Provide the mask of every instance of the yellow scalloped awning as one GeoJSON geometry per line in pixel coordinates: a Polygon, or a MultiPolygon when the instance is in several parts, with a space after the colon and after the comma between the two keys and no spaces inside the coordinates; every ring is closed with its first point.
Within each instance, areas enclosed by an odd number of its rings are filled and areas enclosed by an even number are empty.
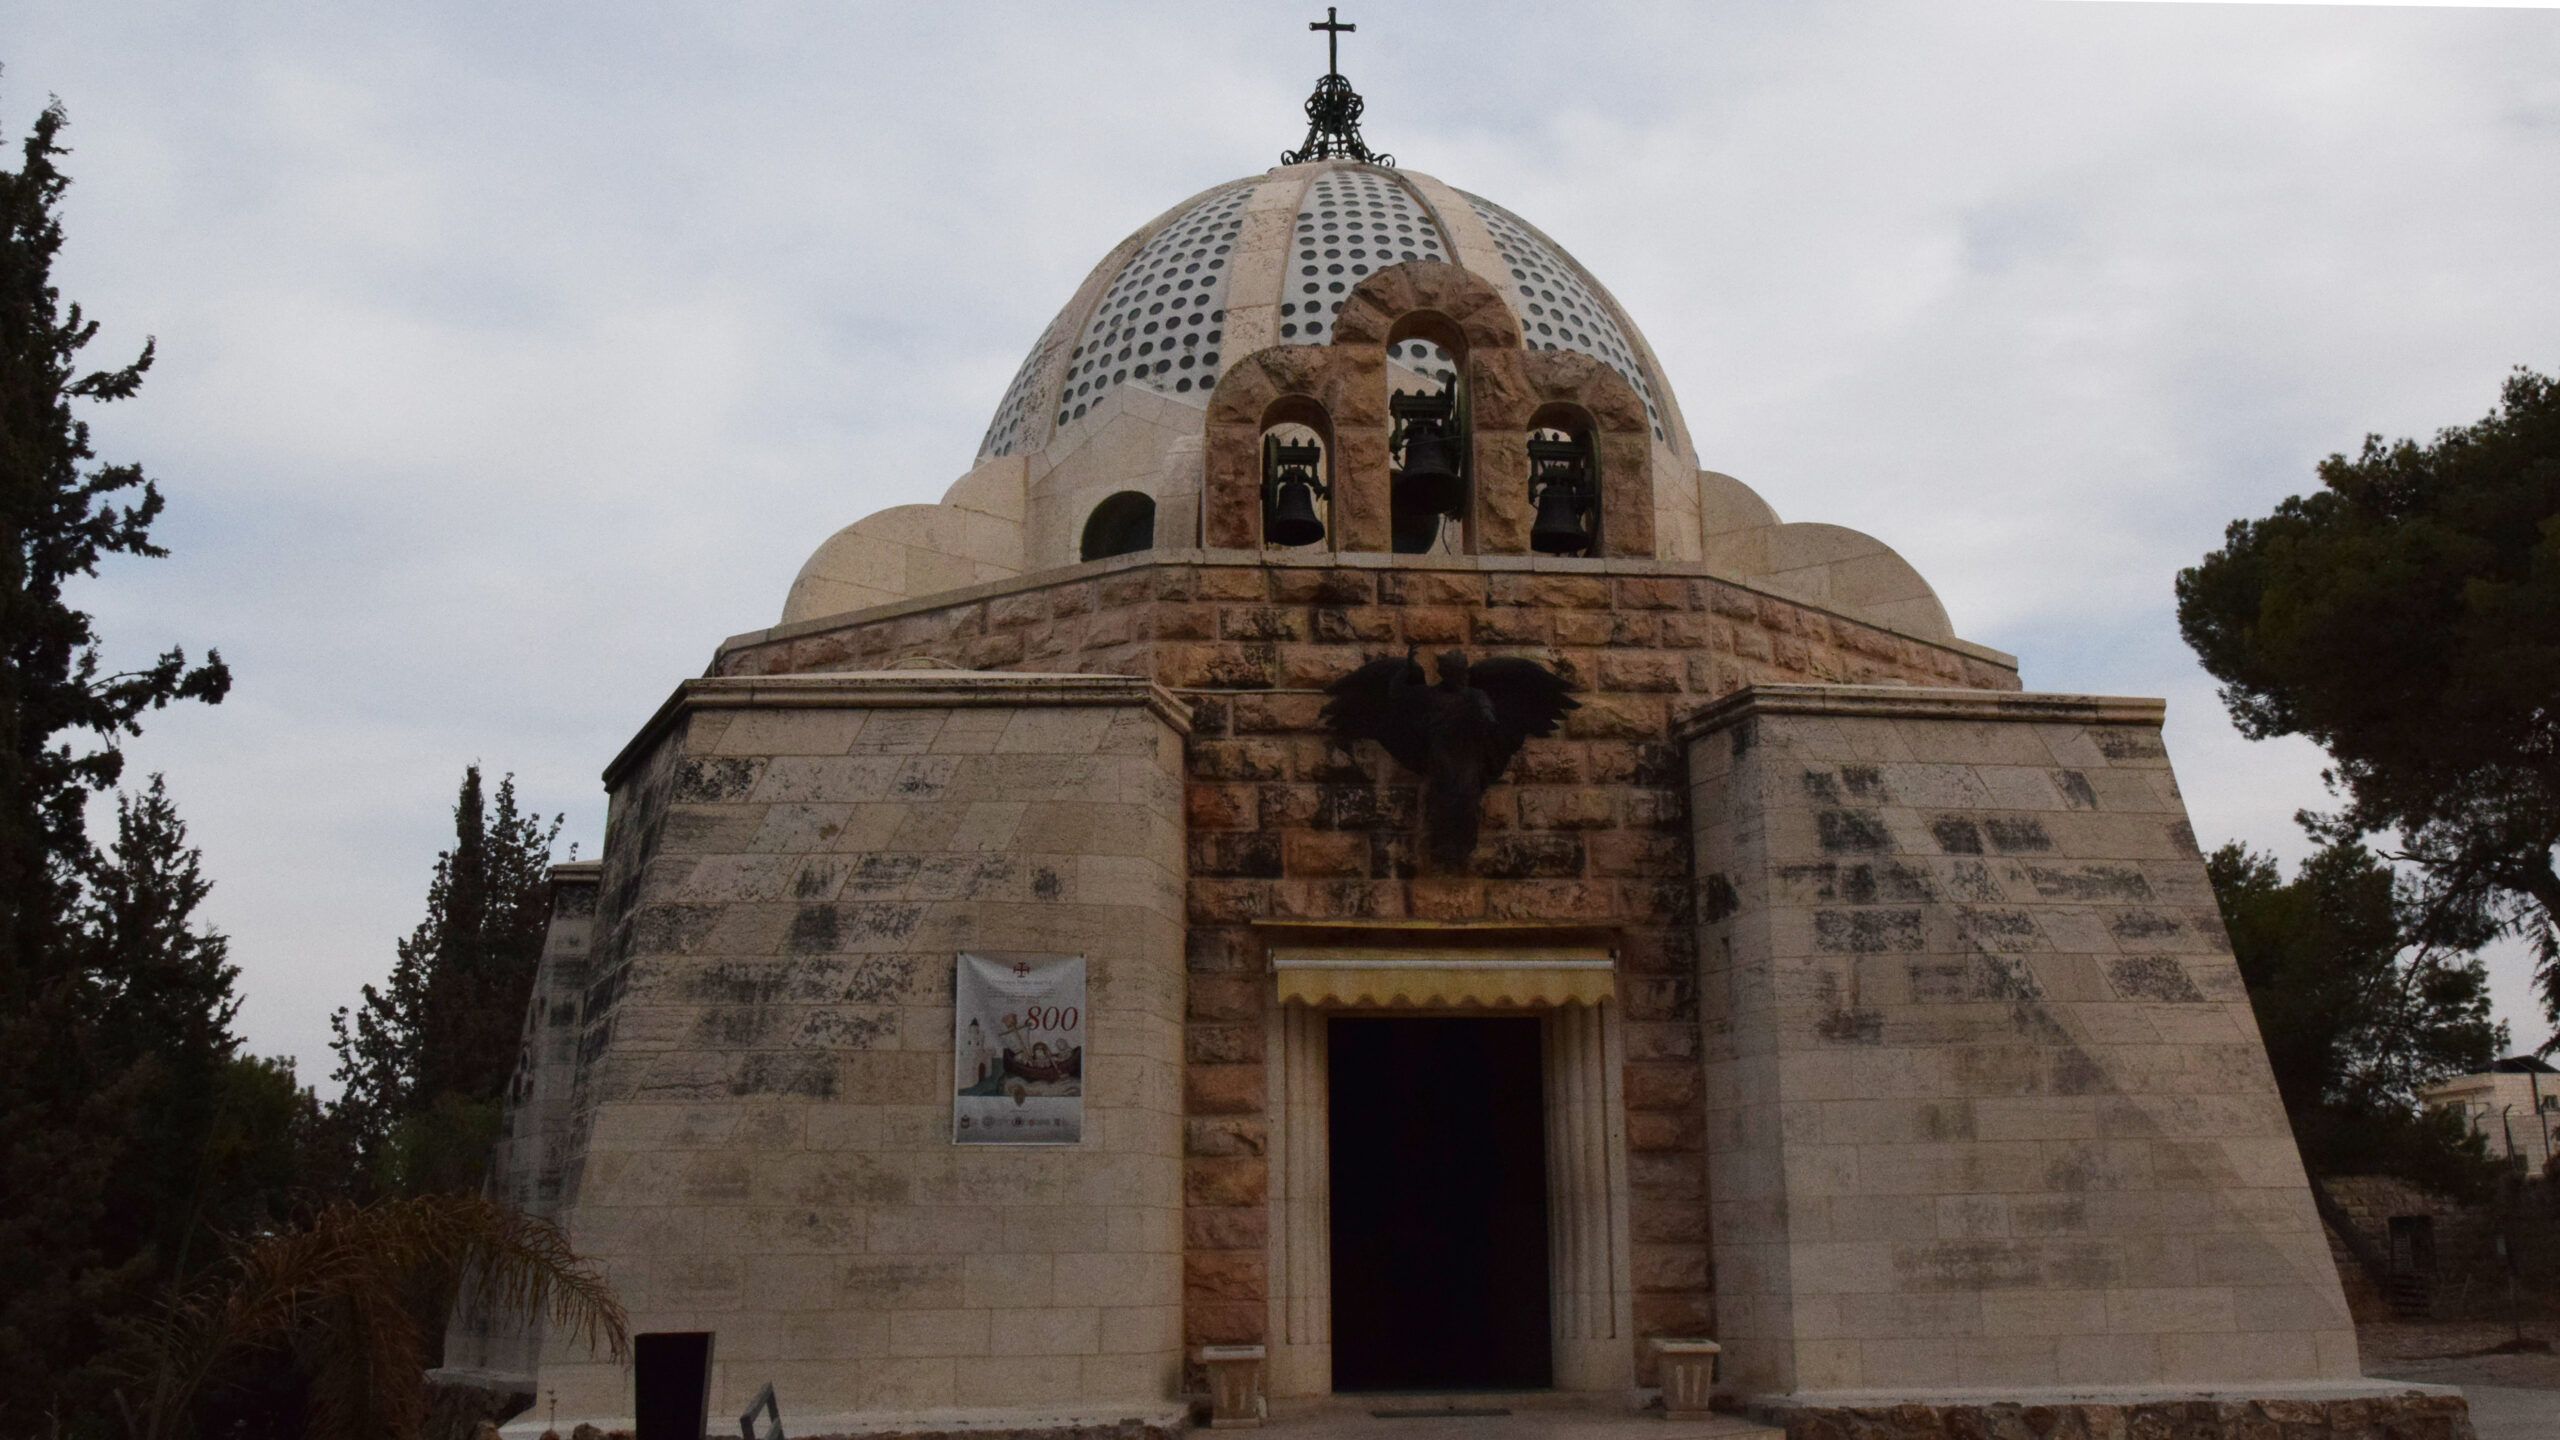
{"type": "Polygon", "coordinates": [[[1531,955],[1485,953],[1478,951],[1328,947],[1274,948],[1271,956],[1280,1000],[1330,1008],[1543,1008],[1576,1004],[1599,1005],[1614,996],[1614,963],[1607,950],[1565,946],[1531,955]]]}

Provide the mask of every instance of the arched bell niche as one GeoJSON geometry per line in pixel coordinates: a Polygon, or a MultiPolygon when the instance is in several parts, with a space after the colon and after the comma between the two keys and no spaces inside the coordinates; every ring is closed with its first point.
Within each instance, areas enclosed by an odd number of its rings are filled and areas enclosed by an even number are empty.
{"type": "Polygon", "coordinates": [[[1275,346],[1251,353],[1226,369],[1211,397],[1203,462],[1203,538],[1211,549],[1386,550],[1386,426],[1381,347],[1275,346]],[[1279,518],[1284,499],[1290,516],[1321,521],[1322,534],[1267,535],[1267,522],[1279,518]],[[1276,453],[1277,444],[1315,448],[1311,459],[1303,449],[1276,453]]]}
{"type": "Polygon", "coordinates": [[[1472,549],[1470,488],[1472,483],[1466,384],[1468,344],[1464,329],[1437,309],[1415,309],[1396,316],[1387,331],[1384,381],[1390,422],[1390,538],[1394,554],[1465,553],[1472,549]]]}
{"type": "Polygon", "coordinates": [[[1597,425],[1591,413],[1577,404],[1552,402],[1539,407],[1531,416],[1526,437],[1527,498],[1532,518],[1528,544],[1534,553],[1561,556],[1592,556],[1604,553],[1602,531],[1605,490],[1597,425]]]}
{"type": "Polygon", "coordinates": [[[1333,484],[1334,432],[1330,416],[1321,402],[1299,394],[1277,398],[1265,411],[1260,428],[1260,535],[1262,548],[1290,550],[1340,549],[1334,525],[1333,484]]]}
{"type": "Polygon", "coordinates": [[[1334,330],[1336,348],[1378,347],[1384,361],[1375,392],[1389,409],[1387,525],[1391,550],[1401,553],[1498,553],[1518,549],[1515,532],[1524,533],[1525,513],[1502,513],[1509,526],[1488,526],[1486,487],[1517,458],[1506,452],[1495,465],[1485,464],[1486,418],[1477,413],[1476,383],[1490,364],[1502,379],[1489,393],[1509,398],[1490,422],[1498,435],[1516,431],[1522,341],[1518,317],[1485,279],[1453,264],[1424,260],[1390,266],[1366,277],[1345,303],[1334,330]],[[1431,434],[1429,481],[1416,485],[1413,439],[1431,434]],[[1427,518],[1434,503],[1444,518],[1435,526],[1427,518]]]}

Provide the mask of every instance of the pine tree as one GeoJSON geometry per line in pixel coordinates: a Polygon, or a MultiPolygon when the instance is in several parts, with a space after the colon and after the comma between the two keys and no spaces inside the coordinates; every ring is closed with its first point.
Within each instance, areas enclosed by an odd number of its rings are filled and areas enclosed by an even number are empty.
{"type": "Polygon", "coordinates": [[[159,1225],[118,1214],[120,1179],[133,1173],[133,1128],[152,1087],[114,1027],[114,1003],[128,988],[98,970],[101,953],[83,927],[81,888],[101,868],[84,826],[90,796],[114,787],[122,772],[121,740],[138,732],[141,716],[179,699],[219,701],[230,679],[217,654],[195,667],[175,648],[137,671],[107,672],[90,618],[66,599],[66,587],[110,555],[162,556],[149,533],[165,501],[135,465],[100,465],[75,403],[126,400],[138,391],[154,349],[117,368],[82,372],[79,363],[98,326],[62,300],[49,272],[64,240],[57,209],[69,182],[56,164],[64,115],[57,104],[36,119],[17,172],[0,172],[0,1395],[25,1423],[75,1404],[94,1378],[114,1318],[135,1304],[167,1257],[131,1247],[132,1230],[159,1225]]]}
{"type": "Polygon", "coordinates": [[[132,1253],[151,1248],[172,1266],[184,1269],[195,1233],[205,1224],[207,1191],[218,1182],[209,1148],[239,1043],[230,1026],[238,1008],[228,938],[196,922],[195,911],[212,889],[159,774],[142,794],[118,796],[118,834],[113,851],[97,863],[80,911],[110,1063],[134,1083],[136,1112],[125,1133],[126,1153],[114,1189],[118,1248],[132,1253]]]}
{"type": "Polygon", "coordinates": [[[2346,804],[2338,813],[2307,818],[2323,841],[2388,835],[2424,885],[2431,923],[2493,926],[2531,945],[2547,1017],[2560,1027],[2560,704],[2560,446],[2560,380],[2520,369],[2503,385],[2499,405],[2481,420],[2422,442],[2368,436],[2358,456],[2333,455],[2319,465],[2320,490],[2280,501],[2266,517],[2233,521],[2223,546],[2177,578],[2180,624],[2242,733],[2254,738],[2299,734],[2318,742],[2332,762],[2324,777],[2346,804]]]}
{"type": "Polygon", "coordinates": [[[2485,1068],[2507,1042],[2506,1030],[2491,1018],[2486,969],[2476,949],[2495,933],[2485,923],[2454,930],[2428,907],[2423,885],[2352,842],[2329,846],[2307,858],[2288,882],[2274,859],[2234,843],[2208,856],[2207,868],[2293,1130],[2313,1176],[2388,1173],[2454,1193],[2479,1193],[2491,1173],[2476,1144],[2464,1145],[2460,1125],[2421,1107],[2417,1092],[2432,1082],[2485,1068]]]}
{"type": "Polygon", "coordinates": [[[437,857],[425,917],[399,948],[385,987],[365,986],[361,1005],[332,1017],[342,1095],[335,1115],[354,1157],[358,1188],[410,1194],[476,1190],[497,1131],[503,1094],[519,1050],[524,1014],[548,921],[548,872],[561,820],[525,814],[519,809],[511,775],[502,778],[491,803],[477,765],[467,768],[455,808],[455,843],[437,857]]]}

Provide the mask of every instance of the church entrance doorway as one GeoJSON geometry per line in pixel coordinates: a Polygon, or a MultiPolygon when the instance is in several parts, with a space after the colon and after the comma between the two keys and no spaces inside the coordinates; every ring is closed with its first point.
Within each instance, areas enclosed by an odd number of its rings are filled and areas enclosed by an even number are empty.
{"type": "Polygon", "coordinates": [[[1546,1101],[1541,1020],[1536,1018],[1335,1016],[1329,1026],[1332,1379],[1336,1391],[1494,1390],[1544,1388],[1553,1383],[1546,1101]]]}

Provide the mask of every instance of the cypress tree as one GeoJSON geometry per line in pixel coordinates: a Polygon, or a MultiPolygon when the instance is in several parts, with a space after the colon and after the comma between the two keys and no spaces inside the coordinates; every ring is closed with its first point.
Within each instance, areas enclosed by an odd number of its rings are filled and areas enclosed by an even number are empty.
{"type": "Polygon", "coordinates": [[[13,1417],[29,1423],[87,1405],[115,1318],[137,1302],[169,1259],[133,1237],[159,1223],[119,1213],[137,1157],[132,1130],[146,1113],[154,1082],[116,1030],[117,1006],[134,988],[98,967],[110,959],[87,931],[82,890],[102,872],[83,819],[90,796],[114,787],[122,774],[121,740],[138,732],[141,717],[178,699],[219,701],[230,679],[217,654],[198,667],[173,648],[138,670],[108,672],[89,616],[69,603],[65,588],[111,555],[162,556],[149,535],[165,501],[134,464],[99,464],[77,405],[130,399],[152,361],[151,345],[124,366],[83,371],[80,356],[98,330],[76,304],[65,305],[49,271],[64,242],[58,208],[69,181],[56,164],[65,117],[57,104],[38,116],[15,172],[0,172],[0,1390],[13,1417]]]}
{"type": "Polygon", "coordinates": [[[489,796],[477,765],[467,768],[454,808],[455,840],[437,859],[428,891],[426,916],[398,948],[394,968],[383,987],[365,986],[360,1005],[333,1016],[336,1077],[344,1087],[335,1117],[354,1158],[357,1190],[409,1194],[477,1190],[499,1122],[504,1091],[514,1066],[549,913],[548,871],[561,820],[523,813],[509,774],[489,796]]]}

